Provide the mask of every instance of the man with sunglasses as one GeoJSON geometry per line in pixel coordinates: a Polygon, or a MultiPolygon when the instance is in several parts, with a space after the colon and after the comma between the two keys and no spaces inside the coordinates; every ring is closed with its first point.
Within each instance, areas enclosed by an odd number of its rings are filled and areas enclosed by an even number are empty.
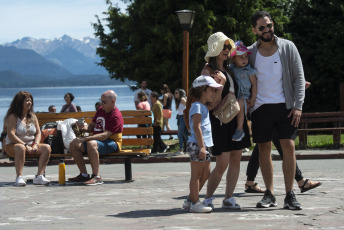
{"type": "MultiPolygon", "coordinates": [[[[92,120],[92,122],[85,131],[94,133],[87,137],[78,137],[73,140],[70,145],[70,150],[77,165],[80,171],[79,175],[73,178],[69,178],[68,181],[76,183],[83,183],[86,185],[98,185],[103,184],[102,178],[99,174],[99,155],[102,155],[117,152],[121,149],[122,140],[123,124],[124,124],[121,112],[119,110],[116,105],[117,96],[115,92],[110,89],[102,94],[100,99],[101,105],[92,120]],[[88,154],[89,159],[92,170],[92,177],[88,174],[83,156],[84,152],[88,154]]],[[[78,127],[82,129],[84,127],[78,127]]]]}
{"type": "Polygon", "coordinates": [[[283,167],[286,195],[284,202],[284,208],[295,210],[302,210],[301,204],[297,202],[293,189],[293,181],[295,174],[296,163],[294,138],[300,121],[305,94],[305,81],[302,63],[300,56],[296,47],[291,41],[274,36],[274,24],[270,14],[265,11],[258,11],[251,17],[252,29],[253,33],[258,36],[258,41],[248,48],[252,53],[249,57],[249,62],[257,71],[257,85],[258,91],[255,106],[251,109],[253,142],[258,144],[260,154],[259,159],[261,169],[266,188],[266,191],[262,200],[255,206],[259,208],[276,207],[277,205],[276,199],[273,193],[273,169],[271,157],[271,144],[273,129],[278,134],[284,155],[283,162],[283,167]]]}

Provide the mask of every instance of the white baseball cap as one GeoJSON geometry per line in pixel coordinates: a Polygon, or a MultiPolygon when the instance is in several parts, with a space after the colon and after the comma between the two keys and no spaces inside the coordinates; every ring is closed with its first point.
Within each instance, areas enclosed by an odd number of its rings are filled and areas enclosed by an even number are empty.
{"type": "Polygon", "coordinates": [[[213,78],[209,76],[202,75],[198,77],[193,81],[192,85],[194,89],[195,88],[205,85],[207,85],[214,88],[220,88],[224,87],[220,84],[216,83],[216,82],[213,78]]]}

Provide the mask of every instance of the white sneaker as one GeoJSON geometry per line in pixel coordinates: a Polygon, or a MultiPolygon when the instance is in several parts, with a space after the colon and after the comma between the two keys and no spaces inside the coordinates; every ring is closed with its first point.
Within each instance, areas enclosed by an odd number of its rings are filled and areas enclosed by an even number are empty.
{"type": "Polygon", "coordinates": [[[203,204],[207,207],[212,207],[210,208],[214,209],[214,204],[213,206],[212,200],[216,199],[213,197],[208,198],[204,199],[203,204]]]}
{"type": "Polygon", "coordinates": [[[183,155],[185,153],[181,150],[177,151],[174,155],[174,156],[183,155]]]}
{"type": "Polygon", "coordinates": [[[192,202],[187,200],[188,199],[185,199],[182,207],[184,208],[182,209],[190,210],[190,209],[192,202]]]}
{"type": "Polygon", "coordinates": [[[165,153],[170,147],[167,145],[165,149],[164,148],[163,153],[165,153]]]}
{"type": "Polygon", "coordinates": [[[46,179],[43,175],[38,175],[37,177],[37,174],[33,180],[33,184],[38,185],[45,185],[50,183],[50,181],[46,179]]]}
{"type": "Polygon", "coordinates": [[[212,211],[213,209],[210,207],[206,207],[202,202],[198,201],[197,200],[196,204],[191,204],[190,212],[197,213],[208,213],[212,211]]]}
{"type": "Polygon", "coordinates": [[[239,210],[241,209],[241,206],[240,205],[236,203],[236,201],[234,197],[230,197],[232,198],[229,198],[225,200],[223,200],[222,208],[228,209],[232,209],[239,210]]]}
{"type": "Polygon", "coordinates": [[[26,183],[22,176],[18,176],[16,179],[15,184],[14,182],[14,186],[26,186],[26,183]]]}

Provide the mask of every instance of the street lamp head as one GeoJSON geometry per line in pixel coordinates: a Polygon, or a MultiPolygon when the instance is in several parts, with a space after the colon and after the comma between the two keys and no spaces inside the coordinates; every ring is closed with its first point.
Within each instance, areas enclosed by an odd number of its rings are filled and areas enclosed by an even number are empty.
{"type": "Polygon", "coordinates": [[[181,25],[181,28],[184,30],[190,30],[192,27],[194,20],[195,15],[195,11],[185,10],[179,10],[181,11],[176,11],[177,14],[181,25]]]}

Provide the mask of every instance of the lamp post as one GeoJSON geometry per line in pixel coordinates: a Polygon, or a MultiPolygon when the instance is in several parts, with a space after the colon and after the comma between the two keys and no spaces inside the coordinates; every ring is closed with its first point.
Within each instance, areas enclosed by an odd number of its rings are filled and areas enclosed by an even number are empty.
{"type": "Polygon", "coordinates": [[[182,83],[182,87],[185,91],[188,96],[188,77],[189,69],[188,71],[189,53],[189,31],[192,27],[194,21],[195,13],[194,11],[186,10],[179,10],[181,11],[176,11],[177,14],[180,22],[181,27],[183,30],[183,68],[182,83]]]}

